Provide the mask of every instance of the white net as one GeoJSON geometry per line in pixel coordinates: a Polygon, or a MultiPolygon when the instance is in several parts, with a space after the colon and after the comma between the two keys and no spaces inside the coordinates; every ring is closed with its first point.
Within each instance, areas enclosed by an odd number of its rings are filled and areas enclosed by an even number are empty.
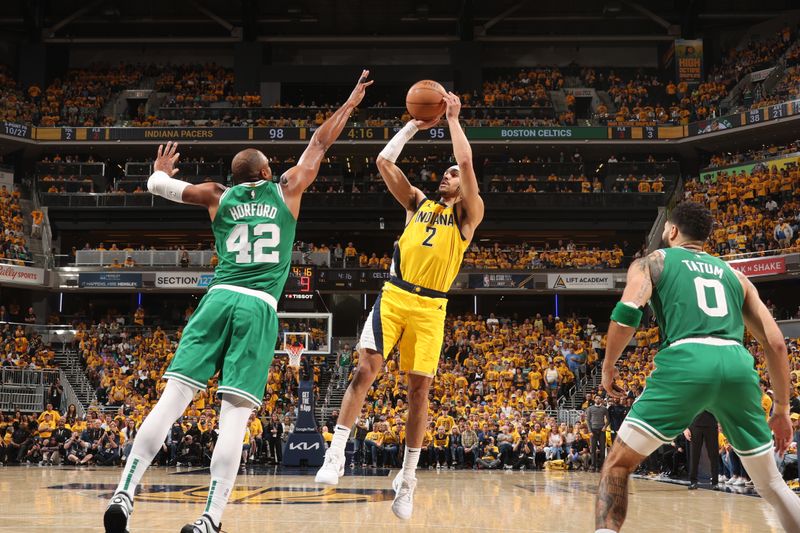
{"type": "Polygon", "coordinates": [[[304,347],[301,345],[291,346],[293,345],[287,345],[286,348],[289,360],[288,365],[293,368],[299,369],[303,351],[304,351],[304,347]]]}
{"type": "Polygon", "coordinates": [[[306,332],[284,332],[283,337],[283,346],[289,358],[289,366],[296,369],[300,367],[302,355],[309,345],[310,334],[306,332]]]}

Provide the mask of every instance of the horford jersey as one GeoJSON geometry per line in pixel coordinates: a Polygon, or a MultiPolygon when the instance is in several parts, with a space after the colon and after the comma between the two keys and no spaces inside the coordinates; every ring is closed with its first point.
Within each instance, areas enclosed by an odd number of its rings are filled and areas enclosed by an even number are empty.
{"type": "Polygon", "coordinates": [[[464,254],[469,242],[462,236],[455,207],[424,198],[401,236],[395,249],[391,269],[392,276],[414,285],[442,293],[448,292],[460,269],[464,254]]]}
{"type": "Polygon", "coordinates": [[[714,337],[742,342],[744,330],[742,311],[744,292],[740,282],[730,266],[720,259],[702,252],[676,247],[659,250],[664,256],[664,267],[650,302],[660,326],[665,347],[681,339],[703,337],[714,337]]]}
{"type": "Polygon", "coordinates": [[[223,284],[236,286],[266,292],[276,299],[280,298],[289,271],[296,226],[296,220],[284,202],[282,191],[279,184],[265,181],[235,185],[224,192],[220,199],[217,213],[212,223],[216,251],[219,261],[211,287],[223,284]]]}

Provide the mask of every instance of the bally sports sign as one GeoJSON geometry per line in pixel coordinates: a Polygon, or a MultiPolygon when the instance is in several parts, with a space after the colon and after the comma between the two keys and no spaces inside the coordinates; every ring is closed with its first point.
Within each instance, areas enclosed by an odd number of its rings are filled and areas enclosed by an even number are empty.
{"type": "Polygon", "coordinates": [[[164,272],[156,274],[155,281],[155,287],[162,288],[176,288],[180,289],[189,288],[207,288],[213,279],[214,273],[188,272],[164,272]]]}
{"type": "Polygon", "coordinates": [[[549,289],[560,290],[602,290],[614,288],[614,281],[613,274],[597,273],[560,273],[556,274],[547,274],[547,285],[549,289]]]}
{"type": "Polygon", "coordinates": [[[44,270],[42,269],[6,264],[0,264],[0,283],[18,284],[25,285],[44,285],[44,270]]]}

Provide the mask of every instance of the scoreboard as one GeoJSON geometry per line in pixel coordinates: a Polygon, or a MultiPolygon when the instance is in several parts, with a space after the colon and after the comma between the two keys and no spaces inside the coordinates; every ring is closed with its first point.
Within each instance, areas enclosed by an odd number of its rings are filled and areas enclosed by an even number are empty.
{"type": "Polygon", "coordinates": [[[316,287],[316,267],[308,265],[292,265],[285,285],[284,292],[288,294],[314,294],[316,287]]]}

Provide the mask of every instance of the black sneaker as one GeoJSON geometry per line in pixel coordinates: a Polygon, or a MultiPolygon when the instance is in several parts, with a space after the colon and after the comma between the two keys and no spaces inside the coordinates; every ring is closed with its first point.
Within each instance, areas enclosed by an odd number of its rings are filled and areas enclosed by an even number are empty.
{"type": "Polygon", "coordinates": [[[211,518],[208,514],[204,514],[192,524],[186,524],[180,531],[180,533],[221,533],[221,523],[217,526],[215,526],[211,518]]]}
{"type": "Polygon", "coordinates": [[[129,518],[133,511],[133,503],[129,496],[123,492],[114,494],[104,514],[104,521],[105,533],[129,533],[128,524],[129,518]]]}
{"type": "Polygon", "coordinates": [[[698,488],[698,483],[694,482],[688,486],[688,490],[697,490],[698,488]]]}

